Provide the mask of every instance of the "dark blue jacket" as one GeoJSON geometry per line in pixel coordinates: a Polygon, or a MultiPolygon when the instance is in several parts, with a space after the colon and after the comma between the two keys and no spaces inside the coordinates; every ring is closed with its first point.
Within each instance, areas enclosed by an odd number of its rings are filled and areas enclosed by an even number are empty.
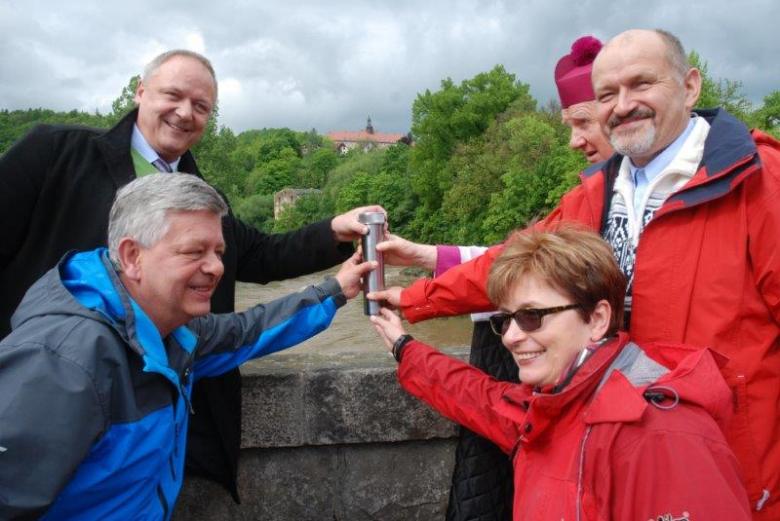
{"type": "Polygon", "coordinates": [[[43,515],[47,519],[169,519],[182,483],[190,395],[194,379],[218,375],[248,360],[293,346],[327,328],[337,310],[346,300],[336,279],[327,279],[323,284],[237,314],[212,314],[194,320],[162,339],[148,316],[128,295],[107,258],[105,248],[67,256],[31,288],[13,318],[14,330],[0,345],[0,519],[43,515]]]}

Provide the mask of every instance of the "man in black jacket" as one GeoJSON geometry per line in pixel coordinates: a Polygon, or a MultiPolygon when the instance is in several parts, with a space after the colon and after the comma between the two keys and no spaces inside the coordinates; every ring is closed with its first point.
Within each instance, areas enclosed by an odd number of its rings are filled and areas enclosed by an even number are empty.
{"type": "MultiPolygon", "coordinates": [[[[3,225],[0,246],[0,339],[10,333],[12,313],[28,288],[70,250],[89,250],[106,244],[108,213],[117,190],[137,177],[160,171],[181,171],[202,177],[189,149],[200,140],[217,98],[217,81],[209,60],[193,52],[176,50],[159,55],[146,68],[136,94],[137,108],[107,131],[83,127],[41,125],[34,129],[0,157],[0,221],[3,225]]],[[[352,242],[367,230],[356,220],[357,212],[382,209],[368,206],[283,234],[267,235],[238,220],[230,210],[222,222],[226,250],[223,258],[225,273],[211,299],[211,311],[219,313],[234,311],[235,281],[262,283],[300,276],[334,266],[349,257],[353,251],[352,242]]],[[[187,470],[222,482],[237,500],[236,479],[240,429],[240,376],[237,369],[218,378],[204,379],[193,389],[193,414],[187,446],[187,470]]]]}

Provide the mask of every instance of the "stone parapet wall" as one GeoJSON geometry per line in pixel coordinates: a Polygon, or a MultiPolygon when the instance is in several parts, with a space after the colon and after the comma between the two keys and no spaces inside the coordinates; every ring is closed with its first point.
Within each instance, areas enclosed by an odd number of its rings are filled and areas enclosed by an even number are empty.
{"type": "MultiPolygon", "coordinates": [[[[222,488],[206,480],[191,478],[186,481],[173,519],[354,520],[416,520],[443,519],[448,497],[458,427],[403,391],[397,383],[395,362],[388,356],[373,353],[366,356],[344,357],[338,360],[314,361],[287,355],[249,364],[243,368],[243,426],[239,486],[242,504],[237,506],[222,488]]],[[[463,359],[468,351],[464,348],[451,351],[463,359]]]]}

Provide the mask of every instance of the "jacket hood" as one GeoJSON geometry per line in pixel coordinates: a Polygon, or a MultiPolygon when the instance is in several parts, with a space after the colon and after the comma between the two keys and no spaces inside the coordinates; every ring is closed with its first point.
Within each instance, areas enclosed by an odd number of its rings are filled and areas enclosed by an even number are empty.
{"type": "Polygon", "coordinates": [[[724,432],[732,415],[731,393],[719,369],[726,364],[727,358],[709,349],[702,349],[684,345],[668,343],[654,343],[644,344],[641,349],[631,342],[624,349],[605,374],[600,385],[601,389],[608,389],[609,392],[598,392],[586,414],[586,423],[593,423],[638,420],[646,408],[654,406],[660,409],[672,409],[681,403],[698,406],[707,411],[715,420],[724,432]]]}
{"type": "MultiPolygon", "coordinates": [[[[583,420],[589,424],[639,421],[648,407],[670,409],[683,402],[701,407],[712,416],[724,432],[732,413],[730,391],[719,370],[728,360],[712,350],[671,343],[645,343],[641,348],[629,340],[626,333],[621,332],[615,340],[605,343],[586,361],[565,389],[555,394],[536,394],[529,385],[520,385],[504,394],[509,403],[498,404],[497,409],[503,415],[516,420],[520,411],[513,405],[534,399],[534,422],[537,427],[542,427],[558,418],[562,410],[571,404],[580,402],[579,397],[593,393],[593,398],[583,410],[583,420]]],[[[523,436],[530,441],[542,434],[543,428],[535,428],[532,433],[523,436]]]]}
{"type": "MultiPolygon", "coordinates": [[[[727,194],[761,167],[761,163],[754,138],[742,122],[723,109],[695,110],[694,112],[710,124],[710,130],[705,141],[703,156],[698,170],[692,179],[682,188],[668,198],[655,214],[656,218],[676,209],[695,206],[718,198],[727,194]]],[[[590,166],[580,173],[580,177],[586,198],[595,217],[597,229],[601,230],[605,227],[613,187],[624,156],[616,153],[604,161],[590,166]]]]}
{"type": "MultiPolygon", "coordinates": [[[[103,322],[118,332],[128,346],[144,359],[146,371],[161,373],[178,386],[179,376],[169,367],[166,347],[154,323],[126,291],[109,260],[106,247],[94,250],[80,253],[68,252],[60,263],[32,286],[12,318],[12,327],[15,329],[34,317],[48,315],[80,316],[86,319],[103,322]]],[[[184,325],[171,332],[171,336],[187,351],[193,353],[198,338],[184,325]]]]}
{"type": "Polygon", "coordinates": [[[12,328],[17,329],[33,318],[50,315],[79,316],[92,320],[107,322],[115,326],[124,315],[124,309],[109,279],[108,274],[100,258],[105,249],[101,249],[83,253],[67,252],[59,263],[31,286],[12,317],[12,328]]]}
{"type": "MultiPolygon", "coordinates": [[[[706,167],[707,177],[715,177],[735,164],[740,164],[754,156],[757,152],[756,145],[747,127],[739,120],[723,108],[705,109],[692,111],[697,115],[705,119],[711,127],[705,143],[701,166],[706,167]]],[[[616,174],[623,159],[622,155],[616,153],[604,161],[590,166],[582,172],[583,177],[587,178],[603,170],[616,174]]]]}

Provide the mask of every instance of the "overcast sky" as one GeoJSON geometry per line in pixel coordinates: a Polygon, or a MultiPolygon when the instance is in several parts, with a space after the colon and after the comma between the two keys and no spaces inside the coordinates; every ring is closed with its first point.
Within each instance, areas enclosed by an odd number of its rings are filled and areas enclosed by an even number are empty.
{"type": "Polygon", "coordinates": [[[377,131],[406,132],[410,126],[412,101],[426,89],[437,90],[442,79],[449,77],[459,82],[500,64],[529,86],[534,97],[542,104],[556,96],[552,74],[556,62],[579,36],[591,34],[605,40],[627,28],[665,28],[679,36],[687,50],[694,49],[709,63],[710,76],[743,81],[745,94],[755,103],[780,86],[778,31],[780,2],[773,0],[738,1],[726,0],[647,1],[621,0],[409,1],[318,1],[186,0],[113,2],[109,0],[0,0],[0,109],[44,108],[106,112],[132,75],[140,73],[145,63],[161,52],[178,47],[202,52],[213,61],[219,82],[220,123],[238,132],[251,128],[289,127],[295,130],[360,130],[369,114],[377,131]]]}

